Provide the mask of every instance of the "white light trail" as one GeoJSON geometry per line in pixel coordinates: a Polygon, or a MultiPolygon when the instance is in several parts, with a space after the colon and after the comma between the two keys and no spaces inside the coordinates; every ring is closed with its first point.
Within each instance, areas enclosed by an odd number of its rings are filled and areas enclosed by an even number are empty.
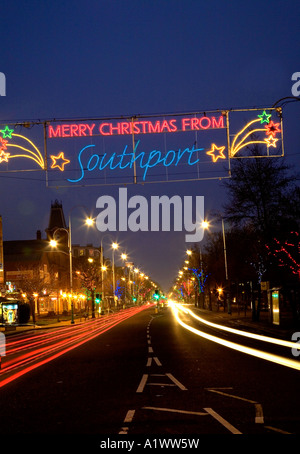
{"type": "MultiPolygon", "coordinates": [[[[181,326],[197,335],[219,344],[224,346],[241,352],[247,354],[278,364],[288,367],[293,369],[300,370],[300,362],[298,361],[286,358],[280,356],[265,352],[238,344],[233,342],[222,339],[216,336],[211,335],[195,328],[182,321],[179,316],[179,309],[186,313],[193,315],[192,311],[180,305],[173,303],[171,306],[173,310],[174,315],[176,319],[181,326]]],[[[252,333],[248,333],[249,337],[252,337],[252,333]]],[[[296,344],[292,343],[294,348],[296,344]]],[[[238,334],[242,333],[240,330],[238,334]]],[[[211,325],[219,326],[215,324],[211,325]]]]}
{"type": "Polygon", "coordinates": [[[290,341],[283,340],[257,334],[239,330],[222,325],[210,322],[198,316],[191,310],[182,305],[176,304],[177,307],[184,312],[191,315],[192,317],[205,324],[212,327],[229,332],[261,341],[275,344],[295,349],[300,349],[300,344],[290,341]]]}

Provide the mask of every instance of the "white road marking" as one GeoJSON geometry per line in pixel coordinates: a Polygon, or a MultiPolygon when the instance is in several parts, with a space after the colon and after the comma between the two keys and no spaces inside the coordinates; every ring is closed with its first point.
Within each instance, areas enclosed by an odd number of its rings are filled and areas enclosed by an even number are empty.
{"type": "Polygon", "coordinates": [[[290,432],[284,431],[280,429],[272,427],[273,426],[265,426],[265,428],[275,431],[282,434],[291,434],[290,432]]]}
{"type": "MultiPolygon", "coordinates": [[[[135,410],[128,410],[128,411],[123,422],[126,423],[131,423],[133,419],[135,412],[135,410]]],[[[129,429],[129,427],[125,426],[124,427],[123,426],[119,432],[119,434],[127,434],[129,429]]]]}
{"type": "Polygon", "coordinates": [[[157,357],[153,357],[153,359],[158,366],[162,366],[162,364],[158,358],[157,357]]]}
{"type": "Polygon", "coordinates": [[[124,423],[127,423],[132,422],[135,412],[135,410],[129,410],[126,415],[124,421],[124,423]]]}
{"type": "Polygon", "coordinates": [[[148,378],[148,374],[144,374],[142,377],[141,381],[136,391],[138,393],[144,392],[143,391],[148,378]]]}
{"type": "Polygon", "coordinates": [[[204,408],[204,410],[208,413],[224,426],[227,429],[233,434],[242,434],[240,431],[230,424],[230,423],[220,416],[220,415],[210,408],[204,408]]]}
{"type": "Polygon", "coordinates": [[[263,410],[261,404],[260,404],[255,401],[238,396],[222,392],[215,389],[207,388],[208,391],[216,393],[224,396],[229,397],[247,402],[255,405],[255,423],[262,424],[264,423],[263,410]]]}
{"type": "Polygon", "coordinates": [[[153,410],[161,411],[178,413],[196,415],[202,416],[206,416],[209,414],[207,413],[200,412],[188,411],[175,409],[156,407],[142,407],[142,409],[153,410]]]}
{"type": "Polygon", "coordinates": [[[158,358],[156,357],[148,357],[146,367],[150,367],[152,363],[152,360],[154,360],[157,366],[162,366],[162,364],[158,358]]]}
{"type": "Polygon", "coordinates": [[[182,390],[187,390],[187,388],[176,379],[172,374],[168,373],[165,374],[169,377],[170,381],[171,380],[182,390]]]}

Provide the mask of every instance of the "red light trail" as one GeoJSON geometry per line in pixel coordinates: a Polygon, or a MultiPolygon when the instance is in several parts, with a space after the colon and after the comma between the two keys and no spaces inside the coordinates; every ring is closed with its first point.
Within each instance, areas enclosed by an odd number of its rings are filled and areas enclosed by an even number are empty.
{"type": "Polygon", "coordinates": [[[93,339],[111,329],[123,321],[150,307],[148,304],[147,306],[135,307],[123,310],[119,312],[78,324],[61,328],[51,329],[50,332],[28,336],[23,335],[17,339],[7,339],[6,348],[6,356],[2,358],[2,368],[0,371],[0,388],[31,371],[59,357],[93,339]]]}

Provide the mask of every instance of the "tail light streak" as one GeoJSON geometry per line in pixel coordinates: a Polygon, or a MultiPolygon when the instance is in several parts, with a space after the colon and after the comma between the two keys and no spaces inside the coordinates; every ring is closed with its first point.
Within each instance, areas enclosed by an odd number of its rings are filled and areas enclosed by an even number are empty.
{"type": "Polygon", "coordinates": [[[208,334],[193,327],[184,322],[180,319],[179,312],[181,311],[191,316],[201,322],[212,327],[220,329],[240,335],[256,339],[262,341],[272,343],[291,348],[299,348],[299,344],[292,342],[272,338],[234,329],[221,325],[209,322],[193,313],[191,310],[179,304],[171,303],[172,310],[177,321],[181,326],[197,335],[219,344],[244,353],[278,364],[294,369],[300,370],[300,362],[298,361],[276,355],[229,341],[223,339],[213,335],[208,334]]]}
{"type": "Polygon", "coordinates": [[[104,333],[128,318],[149,307],[150,306],[143,306],[136,308],[130,308],[118,313],[70,327],[66,328],[59,328],[40,335],[28,337],[23,337],[19,340],[8,340],[6,356],[2,362],[2,368],[0,372],[0,388],[31,371],[59,357],[104,333]],[[23,349],[27,351],[22,354],[23,349]]]}

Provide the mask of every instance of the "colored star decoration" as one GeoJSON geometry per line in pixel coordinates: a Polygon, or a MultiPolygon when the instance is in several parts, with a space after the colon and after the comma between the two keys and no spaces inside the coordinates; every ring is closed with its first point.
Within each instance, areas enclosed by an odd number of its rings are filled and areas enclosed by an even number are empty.
{"type": "Polygon", "coordinates": [[[212,146],[211,150],[207,151],[206,154],[210,155],[212,158],[213,162],[216,162],[219,158],[222,159],[226,159],[226,157],[224,154],[224,152],[225,146],[218,147],[214,144],[212,144],[212,146]],[[220,154],[215,155],[216,150],[220,154]]]}
{"type": "Polygon", "coordinates": [[[6,150],[7,148],[6,144],[7,144],[8,141],[3,139],[3,138],[0,137],[0,150],[6,150]]]}
{"type": "Polygon", "coordinates": [[[261,124],[264,123],[269,123],[270,119],[270,116],[271,118],[272,114],[267,114],[265,110],[264,110],[262,114],[258,115],[258,116],[260,119],[261,124]]]}
{"type": "Polygon", "coordinates": [[[52,163],[51,167],[52,169],[57,168],[59,168],[59,170],[63,171],[65,170],[64,167],[66,164],[70,163],[70,161],[64,157],[64,153],[63,152],[59,152],[61,153],[57,156],[55,156],[51,155],[52,163]],[[57,161],[62,161],[61,163],[57,163],[57,161]]]}
{"type": "Polygon", "coordinates": [[[2,132],[3,138],[10,138],[10,139],[12,138],[12,134],[14,130],[9,128],[7,125],[5,128],[6,129],[0,130],[1,134],[2,132]]]}
{"type": "Polygon", "coordinates": [[[272,121],[270,121],[269,124],[265,125],[266,130],[266,134],[269,135],[270,135],[274,138],[277,133],[281,132],[281,130],[279,128],[279,123],[276,123],[276,124],[272,121]]]}
{"type": "Polygon", "coordinates": [[[3,162],[8,162],[10,155],[9,153],[5,153],[4,149],[3,151],[2,149],[0,152],[0,163],[3,162]]]}
{"type": "Polygon", "coordinates": [[[273,137],[269,137],[265,139],[265,141],[267,145],[267,147],[271,147],[271,146],[275,148],[276,148],[276,143],[279,139],[273,137]]]}

